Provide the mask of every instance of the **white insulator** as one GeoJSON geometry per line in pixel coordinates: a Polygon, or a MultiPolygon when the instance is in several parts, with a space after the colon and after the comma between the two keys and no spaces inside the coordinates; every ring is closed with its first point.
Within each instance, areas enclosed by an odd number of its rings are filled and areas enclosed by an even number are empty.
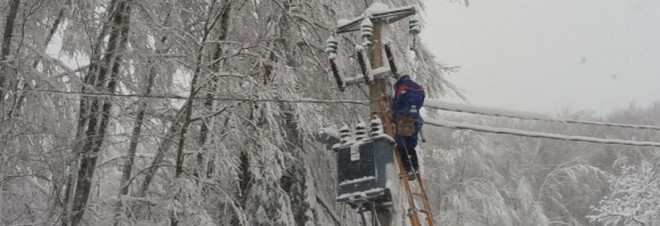
{"type": "Polygon", "coordinates": [[[383,130],[378,130],[374,131],[370,132],[369,136],[370,135],[372,137],[377,137],[383,134],[382,131],[383,130]]]}
{"type": "Polygon", "coordinates": [[[357,141],[364,140],[367,136],[367,126],[365,122],[361,121],[356,125],[355,130],[355,140],[357,141]]]}
{"type": "Polygon", "coordinates": [[[349,127],[345,124],[340,128],[340,143],[345,144],[349,142],[351,137],[351,131],[349,127]]]}
{"type": "Polygon", "coordinates": [[[335,49],[328,47],[323,51],[327,54],[336,54],[336,49],[335,49]]]}
{"type": "Polygon", "coordinates": [[[371,122],[370,124],[371,128],[370,136],[378,136],[382,134],[383,132],[383,127],[382,122],[378,116],[376,116],[371,122]]]}
{"type": "Polygon", "coordinates": [[[414,15],[409,21],[409,33],[412,35],[418,35],[420,32],[421,34],[422,22],[420,18],[419,15],[414,15]]]}
{"type": "Polygon", "coordinates": [[[369,18],[366,18],[362,21],[361,26],[361,37],[365,39],[370,39],[372,36],[373,38],[373,28],[374,30],[373,24],[369,18]]]}
{"type": "Polygon", "coordinates": [[[338,47],[338,42],[334,36],[335,35],[332,35],[327,39],[326,44],[325,53],[328,54],[336,54],[338,47]]]}

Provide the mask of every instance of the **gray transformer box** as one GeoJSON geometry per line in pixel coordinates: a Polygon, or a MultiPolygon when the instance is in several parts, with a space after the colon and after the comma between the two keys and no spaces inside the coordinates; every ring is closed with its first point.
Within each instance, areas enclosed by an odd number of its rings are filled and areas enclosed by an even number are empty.
{"type": "Polygon", "coordinates": [[[378,204],[386,204],[391,203],[391,193],[388,187],[388,178],[395,178],[392,174],[396,173],[394,161],[393,150],[395,143],[391,137],[384,135],[373,137],[368,137],[364,140],[342,145],[335,146],[332,150],[335,150],[337,155],[337,177],[338,181],[337,196],[337,202],[348,203],[356,205],[368,202],[374,202],[378,204]]]}

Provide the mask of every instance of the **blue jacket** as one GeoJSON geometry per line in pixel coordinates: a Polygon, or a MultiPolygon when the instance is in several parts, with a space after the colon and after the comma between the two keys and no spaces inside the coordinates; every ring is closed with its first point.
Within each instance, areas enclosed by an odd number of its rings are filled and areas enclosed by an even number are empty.
{"type": "Polygon", "coordinates": [[[403,77],[396,82],[394,86],[395,92],[395,96],[392,102],[392,106],[391,107],[394,119],[397,119],[399,115],[403,115],[414,114],[417,122],[421,123],[422,121],[419,111],[423,105],[425,97],[425,92],[422,86],[410,79],[406,76],[407,77],[403,77]]]}

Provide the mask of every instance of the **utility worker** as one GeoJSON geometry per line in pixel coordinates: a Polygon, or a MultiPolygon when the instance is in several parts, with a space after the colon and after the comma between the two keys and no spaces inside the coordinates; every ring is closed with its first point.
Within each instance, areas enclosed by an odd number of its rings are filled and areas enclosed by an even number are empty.
{"type": "Polygon", "coordinates": [[[394,85],[395,95],[391,105],[392,112],[392,116],[395,122],[396,127],[395,140],[399,149],[404,167],[407,172],[409,180],[413,180],[419,176],[419,167],[416,149],[418,138],[423,122],[423,120],[420,115],[420,110],[423,105],[425,97],[424,89],[417,83],[411,79],[409,75],[402,75],[394,85]]]}

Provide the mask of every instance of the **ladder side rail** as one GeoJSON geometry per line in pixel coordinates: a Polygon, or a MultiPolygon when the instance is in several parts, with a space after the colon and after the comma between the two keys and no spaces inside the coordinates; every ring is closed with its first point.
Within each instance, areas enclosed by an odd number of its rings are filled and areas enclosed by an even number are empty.
{"type": "Polygon", "coordinates": [[[429,203],[428,197],[426,193],[425,187],[422,179],[421,176],[418,176],[417,179],[421,194],[422,194],[422,196],[424,208],[426,210],[427,214],[427,218],[429,226],[434,226],[434,216],[430,206],[430,201],[429,203]]]}
{"type": "MultiPolygon", "coordinates": [[[[403,182],[404,188],[407,194],[407,197],[410,208],[416,211],[416,208],[414,199],[407,176],[403,167],[403,162],[401,158],[399,148],[395,146],[394,150],[394,154],[399,168],[399,177],[403,182]]],[[[386,103],[387,102],[384,96],[380,101],[380,106],[382,113],[383,120],[385,127],[386,132],[389,136],[394,137],[394,132],[393,123],[388,110],[386,103]]],[[[412,226],[421,226],[421,222],[418,215],[415,213],[411,214],[408,214],[412,226]]]]}

